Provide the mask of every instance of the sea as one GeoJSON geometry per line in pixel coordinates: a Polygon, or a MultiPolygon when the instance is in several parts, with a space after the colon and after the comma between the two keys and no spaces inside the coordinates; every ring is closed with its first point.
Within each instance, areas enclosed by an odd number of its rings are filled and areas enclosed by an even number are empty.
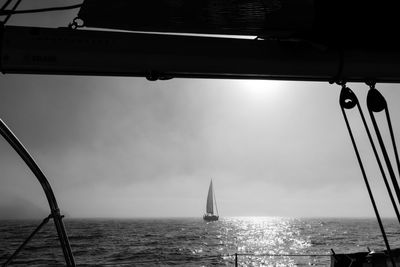
{"type": "MultiPolygon", "coordinates": [[[[65,224],[77,266],[234,266],[236,252],[238,266],[330,266],[330,253],[341,253],[364,252],[370,250],[385,250],[384,243],[380,229],[375,219],[312,218],[250,217],[230,217],[214,222],[206,222],[199,218],[162,218],[140,219],[64,219],[65,224]]],[[[65,264],[53,222],[50,220],[34,237],[13,261],[11,266],[61,266],[65,264]]],[[[42,220],[0,220],[0,266],[4,263],[7,259],[40,223],[42,220]]],[[[400,229],[398,221],[393,219],[384,219],[385,229],[392,249],[400,247],[399,231],[400,229]]]]}

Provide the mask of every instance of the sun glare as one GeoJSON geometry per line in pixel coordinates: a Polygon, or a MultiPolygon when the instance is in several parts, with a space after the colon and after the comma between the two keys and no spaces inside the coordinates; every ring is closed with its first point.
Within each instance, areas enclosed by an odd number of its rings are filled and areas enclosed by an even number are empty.
{"type": "Polygon", "coordinates": [[[237,87],[240,92],[242,98],[247,99],[247,100],[255,103],[260,102],[265,102],[276,101],[279,97],[283,95],[282,86],[282,82],[278,81],[272,81],[250,80],[242,80],[237,82],[237,87]]]}

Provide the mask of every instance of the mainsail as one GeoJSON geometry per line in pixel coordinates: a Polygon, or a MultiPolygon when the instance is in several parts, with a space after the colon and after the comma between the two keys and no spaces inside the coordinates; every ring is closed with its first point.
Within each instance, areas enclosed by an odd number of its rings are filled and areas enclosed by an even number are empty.
{"type": "Polygon", "coordinates": [[[208,192],[207,202],[206,207],[206,213],[209,214],[214,214],[213,205],[213,189],[212,182],[211,180],[208,192]]]}

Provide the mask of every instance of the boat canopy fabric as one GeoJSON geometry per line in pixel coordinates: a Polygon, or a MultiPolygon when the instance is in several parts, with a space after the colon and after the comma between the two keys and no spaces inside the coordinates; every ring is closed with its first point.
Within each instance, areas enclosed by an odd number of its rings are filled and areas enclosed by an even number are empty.
{"type": "Polygon", "coordinates": [[[85,0],[78,15],[87,27],[135,31],[209,34],[242,35],[281,38],[295,38],[306,39],[321,44],[332,46],[382,48],[398,49],[400,42],[396,35],[399,29],[396,1],[325,0],[189,0],[146,0],[142,1],[122,0],[85,0]]]}
{"type": "Polygon", "coordinates": [[[313,13],[312,2],[296,0],[287,5],[280,0],[223,0],[148,0],[142,1],[120,0],[85,0],[78,16],[83,19],[86,26],[92,27],[139,31],[215,34],[250,35],[262,35],[268,31],[299,31],[308,29],[312,26],[313,13]]]}

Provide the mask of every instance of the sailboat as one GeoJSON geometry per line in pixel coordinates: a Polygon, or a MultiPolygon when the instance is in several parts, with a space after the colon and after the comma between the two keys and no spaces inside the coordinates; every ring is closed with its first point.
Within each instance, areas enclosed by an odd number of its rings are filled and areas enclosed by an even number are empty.
{"type": "Polygon", "coordinates": [[[218,211],[216,203],[216,201],[213,189],[213,184],[211,179],[211,181],[209,187],[207,199],[206,208],[206,212],[203,217],[204,220],[207,221],[217,221],[219,218],[218,211]],[[214,203],[215,205],[216,215],[214,212],[214,203]]]}

